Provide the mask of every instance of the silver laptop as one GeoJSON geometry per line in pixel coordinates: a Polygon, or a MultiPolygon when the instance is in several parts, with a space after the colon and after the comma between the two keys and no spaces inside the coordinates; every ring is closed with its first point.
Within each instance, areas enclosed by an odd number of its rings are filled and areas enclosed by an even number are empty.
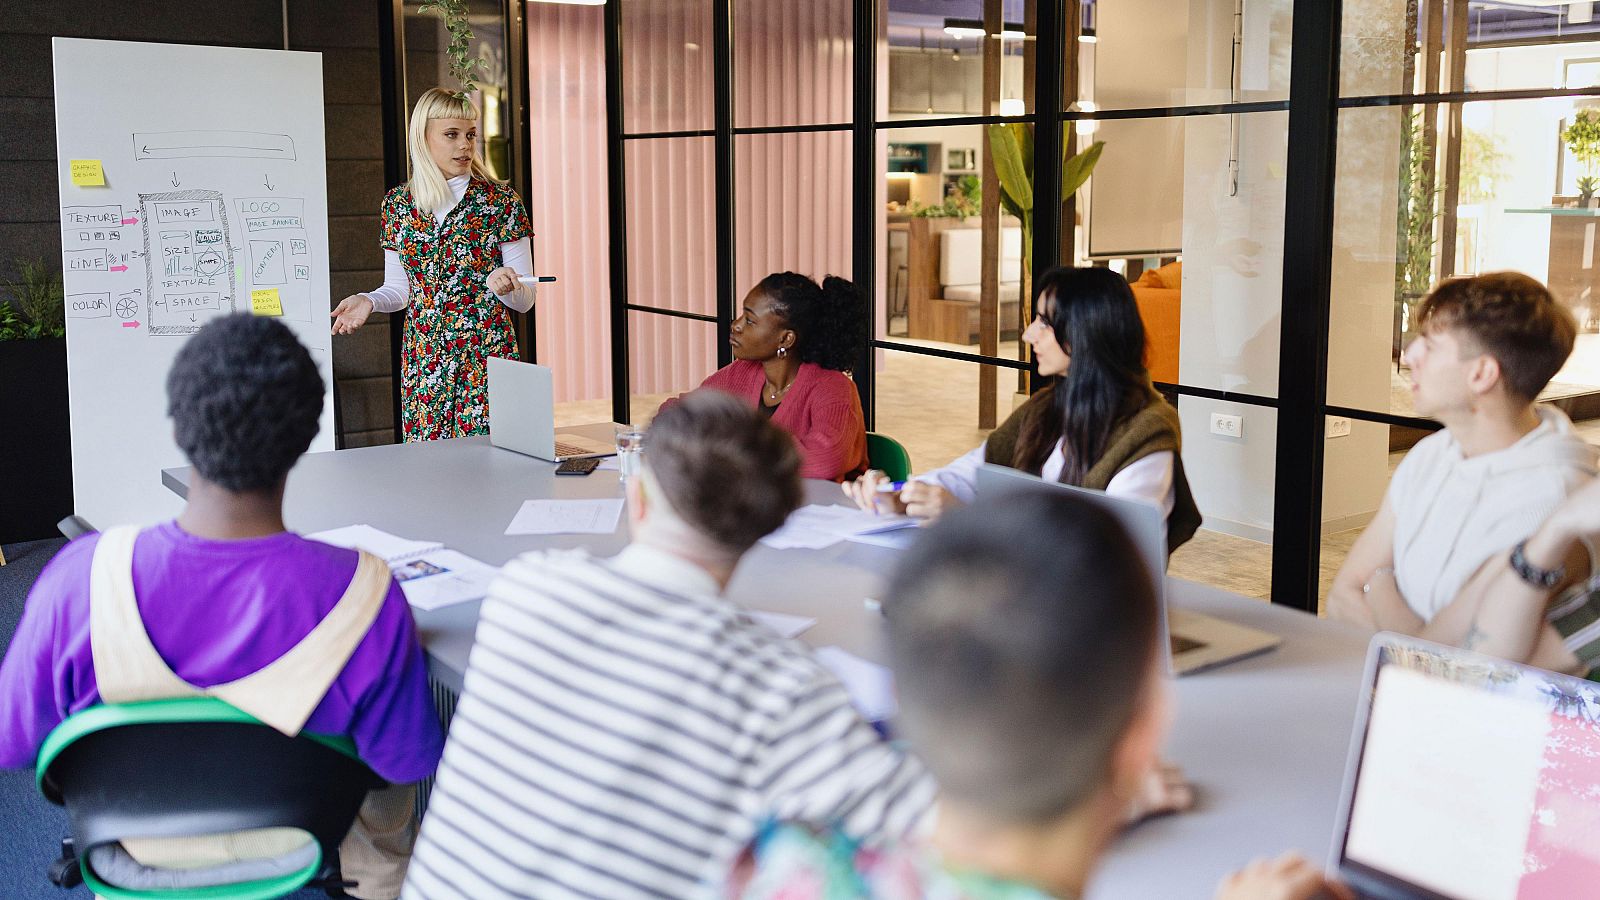
{"type": "Polygon", "coordinates": [[[1191,611],[1170,608],[1166,601],[1166,571],[1167,555],[1165,519],[1160,509],[1152,504],[1057,482],[1050,482],[1008,467],[983,465],[976,474],[979,495],[1021,490],[1055,489],[1067,492],[1083,502],[1109,513],[1123,525],[1137,547],[1157,591],[1169,654],[1169,671],[1179,675],[1190,674],[1270,650],[1282,642],[1276,635],[1191,611]]]}
{"type": "Polygon", "coordinates": [[[1329,867],[1361,897],[1550,900],[1600,896],[1600,684],[1402,636],[1379,633],[1371,643],[1352,740],[1329,867]]]}
{"type": "Polygon", "coordinates": [[[492,445],[550,461],[609,456],[615,454],[615,445],[569,432],[555,430],[552,371],[546,367],[491,356],[488,362],[488,395],[490,426],[490,441],[492,445]]]}

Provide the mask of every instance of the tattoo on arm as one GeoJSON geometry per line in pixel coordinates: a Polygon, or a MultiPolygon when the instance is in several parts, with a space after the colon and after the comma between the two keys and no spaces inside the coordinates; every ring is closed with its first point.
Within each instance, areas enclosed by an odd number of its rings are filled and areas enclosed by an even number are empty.
{"type": "Polygon", "coordinates": [[[1462,645],[1463,649],[1475,649],[1485,641],[1488,637],[1478,626],[1476,619],[1474,619],[1467,634],[1464,639],[1462,645]]]}

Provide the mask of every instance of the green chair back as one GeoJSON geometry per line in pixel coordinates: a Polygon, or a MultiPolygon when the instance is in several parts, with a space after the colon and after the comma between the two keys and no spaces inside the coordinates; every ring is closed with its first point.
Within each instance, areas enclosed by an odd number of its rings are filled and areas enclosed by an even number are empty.
{"type": "Polygon", "coordinates": [[[903,445],[893,438],[881,433],[868,432],[867,437],[867,448],[870,466],[884,473],[892,481],[905,481],[911,476],[911,462],[909,454],[903,445]]]}
{"type": "MultiPolygon", "coordinates": [[[[82,738],[109,729],[133,725],[159,725],[185,723],[236,723],[261,725],[257,719],[217,698],[195,697],[93,706],[68,717],[47,736],[36,759],[36,786],[51,802],[62,803],[62,793],[51,777],[51,766],[67,749],[82,738]]],[[[118,900],[268,900],[292,893],[309,883],[321,871],[323,861],[320,843],[316,860],[302,870],[275,877],[226,885],[158,890],[134,890],[111,885],[99,879],[81,855],[78,859],[84,883],[98,896],[118,900]]],[[[360,763],[353,740],[346,737],[306,733],[302,735],[360,763]]]]}

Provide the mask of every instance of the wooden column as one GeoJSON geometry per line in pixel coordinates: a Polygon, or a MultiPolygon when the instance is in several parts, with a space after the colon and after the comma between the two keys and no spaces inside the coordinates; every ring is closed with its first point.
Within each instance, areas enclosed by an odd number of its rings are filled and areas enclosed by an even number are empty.
{"type": "MultiPolygon", "coordinates": [[[[1436,250],[1440,280],[1455,275],[1455,259],[1462,134],[1462,104],[1453,103],[1446,106],[1446,131],[1442,156],[1443,170],[1439,243],[1436,250]]],[[[1468,0],[1450,0],[1447,18],[1448,28],[1445,38],[1447,57],[1448,92],[1464,91],[1464,71],[1468,24],[1468,0]]]]}
{"type": "MultiPolygon", "coordinates": [[[[988,126],[983,126],[983,137],[980,144],[982,157],[982,198],[980,216],[982,235],[981,287],[979,309],[979,353],[994,356],[998,351],[999,268],[1000,254],[1000,185],[993,161],[988,138],[988,126]]],[[[1003,30],[1002,0],[985,0],[982,60],[984,111],[988,116],[999,113],[1003,43],[999,36],[1003,30]]],[[[997,423],[997,373],[995,367],[986,365],[979,369],[978,428],[993,429],[997,423]]]]}

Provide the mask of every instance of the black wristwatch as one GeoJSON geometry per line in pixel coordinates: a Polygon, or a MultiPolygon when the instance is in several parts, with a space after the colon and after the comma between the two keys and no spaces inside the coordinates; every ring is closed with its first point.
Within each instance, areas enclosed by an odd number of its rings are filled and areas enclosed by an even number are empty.
{"type": "Polygon", "coordinates": [[[1564,577],[1566,572],[1564,563],[1552,569],[1543,569],[1533,566],[1526,558],[1524,554],[1526,539],[1515,546],[1510,557],[1510,565],[1520,578],[1530,586],[1548,589],[1557,585],[1564,577]]]}

